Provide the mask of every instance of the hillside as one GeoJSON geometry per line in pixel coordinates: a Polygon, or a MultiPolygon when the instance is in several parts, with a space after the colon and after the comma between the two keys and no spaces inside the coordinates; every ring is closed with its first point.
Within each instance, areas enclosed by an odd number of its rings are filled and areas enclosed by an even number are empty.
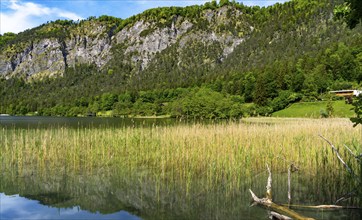
{"type": "Polygon", "coordinates": [[[124,20],[108,16],[94,17],[78,22],[57,20],[17,34],[4,34],[0,39],[0,84],[1,88],[0,113],[17,114],[25,114],[31,112],[42,115],[66,115],[70,116],[83,115],[112,110],[116,116],[127,115],[163,115],[214,118],[240,117],[244,115],[267,114],[284,108],[293,102],[301,100],[318,100],[321,94],[331,89],[343,89],[359,87],[362,79],[362,47],[361,26],[351,30],[342,22],[334,18],[333,8],[342,1],[327,0],[317,1],[292,0],[283,4],[277,4],[267,8],[251,7],[227,1],[213,2],[200,6],[158,8],[149,10],[124,20]],[[244,105],[252,102],[256,104],[244,105]]]}

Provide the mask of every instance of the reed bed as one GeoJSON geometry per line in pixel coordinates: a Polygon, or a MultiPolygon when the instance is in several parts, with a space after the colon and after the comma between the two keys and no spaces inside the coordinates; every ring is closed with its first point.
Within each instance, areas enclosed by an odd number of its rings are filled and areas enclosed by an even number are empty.
{"type": "MultiPolygon", "coordinates": [[[[254,180],[265,171],[265,163],[271,165],[273,172],[279,174],[286,172],[287,166],[292,162],[298,166],[303,176],[299,181],[315,181],[313,187],[324,196],[321,189],[332,188],[332,194],[328,197],[337,197],[333,192],[342,186],[344,191],[352,187],[343,167],[337,159],[327,143],[317,135],[321,134],[339,147],[343,157],[348,158],[348,152],[342,148],[343,144],[361,152],[362,134],[361,126],[354,128],[348,119],[299,119],[251,118],[236,122],[229,122],[210,124],[200,124],[168,126],[109,128],[83,128],[73,129],[61,127],[55,127],[47,129],[7,129],[3,128],[0,132],[1,163],[3,172],[14,172],[20,176],[28,175],[29,169],[46,170],[43,175],[53,172],[61,172],[70,174],[83,173],[104,172],[110,175],[139,175],[143,182],[148,178],[152,178],[155,186],[171,191],[175,185],[181,187],[186,195],[194,195],[193,188],[195,182],[199,183],[203,179],[201,188],[206,191],[210,191],[216,187],[224,187],[224,191],[232,193],[244,187],[250,187],[254,181],[266,181],[262,179],[254,180]]],[[[351,160],[347,161],[356,171],[361,168],[351,160]]]]}

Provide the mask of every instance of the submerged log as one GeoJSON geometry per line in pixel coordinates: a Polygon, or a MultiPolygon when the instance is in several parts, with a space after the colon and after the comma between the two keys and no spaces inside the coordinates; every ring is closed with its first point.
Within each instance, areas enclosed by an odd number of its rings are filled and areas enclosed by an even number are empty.
{"type": "Polygon", "coordinates": [[[271,191],[272,177],[271,172],[268,165],[266,165],[269,174],[266,189],[266,198],[258,198],[250,188],[249,190],[254,201],[256,203],[272,211],[275,214],[270,214],[274,217],[278,219],[286,219],[305,220],[313,220],[313,218],[310,218],[303,216],[296,212],[284,206],[280,205],[277,204],[272,201],[272,189],[271,191]]]}
{"type": "Polygon", "coordinates": [[[249,189],[250,192],[254,201],[255,202],[260,205],[261,205],[270,210],[276,212],[280,215],[284,217],[282,218],[277,218],[280,219],[286,219],[291,218],[297,220],[313,220],[313,218],[309,218],[302,215],[284,206],[276,204],[267,198],[259,198],[255,195],[251,189],[249,189]]]}
{"type": "MultiPolygon", "coordinates": [[[[288,168],[288,204],[278,205],[272,201],[272,192],[271,187],[272,181],[271,172],[267,164],[267,170],[269,174],[266,189],[266,198],[258,198],[250,188],[249,190],[253,199],[255,203],[264,207],[269,210],[269,217],[272,219],[278,219],[282,220],[284,219],[309,220],[313,220],[313,218],[309,218],[302,215],[290,209],[289,207],[297,208],[316,209],[362,209],[358,207],[343,206],[335,205],[319,205],[315,206],[301,205],[291,205],[291,174],[294,164],[291,164],[288,168]]],[[[360,184],[362,183],[361,179],[355,173],[342,158],[338,150],[331,142],[321,135],[318,135],[323,139],[329,144],[339,160],[354,179],[354,180],[360,184]]],[[[359,162],[361,162],[362,154],[358,155],[356,154],[344,144],[350,154],[359,162]]],[[[344,196],[335,203],[337,203],[352,196],[353,192],[350,192],[348,197],[344,196]]]]}

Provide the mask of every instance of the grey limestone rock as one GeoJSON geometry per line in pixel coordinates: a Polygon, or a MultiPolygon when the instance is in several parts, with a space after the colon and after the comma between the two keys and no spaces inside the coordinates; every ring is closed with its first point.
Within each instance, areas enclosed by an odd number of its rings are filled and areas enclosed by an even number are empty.
{"type": "MultiPolygon", "coordinates": [[[[55,38],[48,38],[36,41],[30,41],[24,42],[15,50],[10,46],[0,51],[0,76],[11,77],[20,77],[36,79],[45,76],[59,76],[63,74],[66,67],[73,67],[79,64],[93,64],[102,69],[112,59],[112,47],[118,44],[123,44],[122,53],[131,59],[127,61],[123,60],[119,62],[130,62],[134,65],[138,65],[141,69],[145,69],[158,52],[160,53],[172,45],[176,45],[178,51],[182,51],[185,46],[196,41],[200,41],[207,45],[217,42],[221,45],[222,49],[220,53],[221,60],[233,52],[234,48],[244,41],[245,36],[237,36],[227,31],[218,31],[219,25],[225,25],[230,21],[230,14],[233,14],[233,18],[241,16],[241,12],[227,6],[214,10],[205,10],[202,15],[209,23],[205,29],[195,28],[195,21],[176,15],[167,23],[152,20],[148,21],[140,20],[129,26],[125,27],[117,33],[110,35],[106,26],[96,22],[90,22],[87,27],[78,26],[70,31],[70,36],[62,40],[55,38]]],[[[251,26],[250,31],[253,30],[251,26]]]]}

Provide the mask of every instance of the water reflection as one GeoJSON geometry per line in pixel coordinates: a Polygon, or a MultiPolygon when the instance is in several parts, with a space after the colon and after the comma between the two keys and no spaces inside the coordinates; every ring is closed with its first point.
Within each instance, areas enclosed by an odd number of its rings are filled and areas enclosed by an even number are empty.
{"type": "MultiPolygon", "coordinates": [[[[266,175],[262,175],[257,178],[245,179],[239,187],[231,186],[225,182],[210,188],[202,179],[194,180],[189,183],[177,183],[170,181],[165,181],[155,176],[145,173],[132,174],[118,170],[98,170],[93,173],[83,172],[65,174],[63,169],[50,171],[42,170],[23,171],[19,172],[15,170],[2,171],[1,178],[2,182],[0,190],[1,202],[0,219],[7,219],[136,219],[267,219],[267,211],[260,207],[250,207],[250,195],[247,189],[252,188],[259,196],[263,196],[265,189],[265,183],[266,175]],[[183,184],[191,184],[189,189],[183,184]]],[[[297,211],[306,216],[318,219],[361,219],[362,215],[361,210],[313,211],[301,209],[297,211]]],[[[293,198],[296,203],[309,204],[315,204],[316,198],[308,189],[309,185],[301,184],[294,180],[295,191],[301,191],[301,196],[295,193],[293,198]],[[309,194],[309,198],[302,198],[309,194]]],[[[281,203],[286,202],[286,178],[283,174],[274,176],[273,188],[275,201],[281,203]]]]}
{"type": "Polygon", "coordinates": [[[110,219],[137,220],[142,219],[125,211],[121,211],[110,214],[91,213],[90,211],[83,210],[78,206],[71,207],[67,208],[58,208],[50,206],[42,205],[39,201],[30,199],[16,195],[9,196],[4,194],[5,193],[0,193],[0,200],[1,204],[0,215],[0,219],[74,219],[110,219]]]}

